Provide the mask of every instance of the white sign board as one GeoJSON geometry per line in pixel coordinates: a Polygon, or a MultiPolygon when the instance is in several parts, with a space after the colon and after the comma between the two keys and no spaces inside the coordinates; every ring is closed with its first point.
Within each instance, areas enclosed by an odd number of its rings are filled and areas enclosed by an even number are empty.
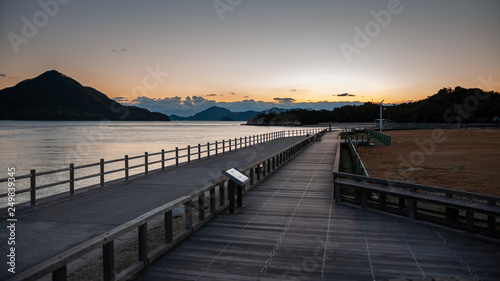
{"type": "Polygon", "coordinates": [[[226,171],[222,171],[222,174],[228,177],[238,184],[238,185],[242,186],[246,183],[245,182],[249,180],[249,179],[250,178],[240,171],[234,168],[232,168],[226,171]]]}

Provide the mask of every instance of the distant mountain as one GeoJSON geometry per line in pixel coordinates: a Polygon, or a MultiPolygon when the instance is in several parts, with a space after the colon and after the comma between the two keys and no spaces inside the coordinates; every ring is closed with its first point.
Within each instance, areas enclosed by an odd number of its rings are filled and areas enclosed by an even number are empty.
{"type": "Polygon", "coordinates": [[[237,112],[233,112],[227,109],[222,107],[213,106],[196,114],[188,117],[183,117],[176,115],[170,115],[171,120],[178,121],[246,121],[256,116],[262,112],[253,111],[237,112]]]}
{"type": "Polygon", "coordinates": [[[169,116],[170,120],[173,121],[183,121],[187,120],[188,117],[184,117],[173,114],[172,114],[170,115],[169,116]]]}
{"type": "Polygon", "coordinates": [[[149,110],[132,106],[123,106],[107,97],[106,95],[90,87],[83,86],[77,81],[54,70],[51,70],[44,73],[35,78],[25,80],[12,87],[0,90],[0,119],[5,120],[109,120],[136,121],[170,121],[169,117],[165,114],[149,112],[149,110]]]}

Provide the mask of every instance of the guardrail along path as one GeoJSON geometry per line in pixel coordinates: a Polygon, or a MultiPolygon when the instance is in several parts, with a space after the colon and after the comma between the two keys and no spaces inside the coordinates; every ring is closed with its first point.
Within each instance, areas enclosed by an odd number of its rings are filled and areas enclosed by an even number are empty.
{"type": "Polygon", "coordinates": [[[470,236],[441,228],[418,224],[403,218],[377,213],[346,205],[336,205],[333,198],[332,177],[339,142],[337,133],[328,133],[274,174],[249,192],[244,199],[244,207],[236,209],[236,214],[227,214],[217,217],[165,255],[154,262],[144,271],[137,276],[137,280],[361,280],[431,280],[438,277],[447,278],[441,280],[500,280],[500,247],[480,241],[470,236]]]}

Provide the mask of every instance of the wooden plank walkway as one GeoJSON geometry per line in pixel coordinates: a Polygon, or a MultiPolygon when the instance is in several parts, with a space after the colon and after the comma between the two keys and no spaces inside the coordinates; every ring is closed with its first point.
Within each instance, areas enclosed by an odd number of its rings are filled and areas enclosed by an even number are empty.
{"type": "MultiPolygon", "coordinates": [[[[172,168],[162,171],[153,171],[147,176],[139,176],[127,181],[121,180],[84,192],[78,193],[72,196],[66,195],[54,196],[55,199],[41,200],[36,206],[18,207],[16,211],[16,273],[22,272],[62,253],[95,237],[113,229],[169,202],[173,201],[194,191],[219,181],[225,177],[221,175],[221,171],[231,167],[243,168],[268,157],[304,139],[304,137],[295,137],[283,138],[230,152],[199,161],[193,160],[190,164],[172,168]]],[[[0,236],[0,253],[6,253],[1,260],[0,271],[0,280],[16,276],[7,271],[8,251],[10,246],[5,243],[8,235],[7,231],[1,231],[0,236]]],[[[0,225],[1,229],[6,230],[7,226],[6,216],[1,218],[0,225]]]]}
{"type": "Polygon", "coordinates": [[[329,133],[298,156],[245,196],[243,208],[238,208],[236,214],[225,214],[215,219],[147,268],[137,276],[137,280],[363,280],[500,280],[500,247],[461,233],[452,232],[442,228],[423,225],[397,217],[363,210],[356,207],[335,204],[332,198],[332,172],[338,140],[338,133],[329,133]]]}

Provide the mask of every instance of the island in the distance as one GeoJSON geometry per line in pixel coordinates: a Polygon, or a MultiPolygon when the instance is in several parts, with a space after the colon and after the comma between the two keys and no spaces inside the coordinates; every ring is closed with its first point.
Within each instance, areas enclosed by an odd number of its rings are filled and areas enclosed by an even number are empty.
{"type": "Polygon", "coordinates": [[[134,106],[124,106],[109,98],[104,94],[90,87],[83,86],[75,80],[55,70],[50,70],[32,79],[25,80],[12,87],[7,88],[0,90],[0,120],[82,120],[97,121],[101,120],[124,121],[170,121],[169,117],[165,114],[153,112],[145,109],[134,106]]]}

